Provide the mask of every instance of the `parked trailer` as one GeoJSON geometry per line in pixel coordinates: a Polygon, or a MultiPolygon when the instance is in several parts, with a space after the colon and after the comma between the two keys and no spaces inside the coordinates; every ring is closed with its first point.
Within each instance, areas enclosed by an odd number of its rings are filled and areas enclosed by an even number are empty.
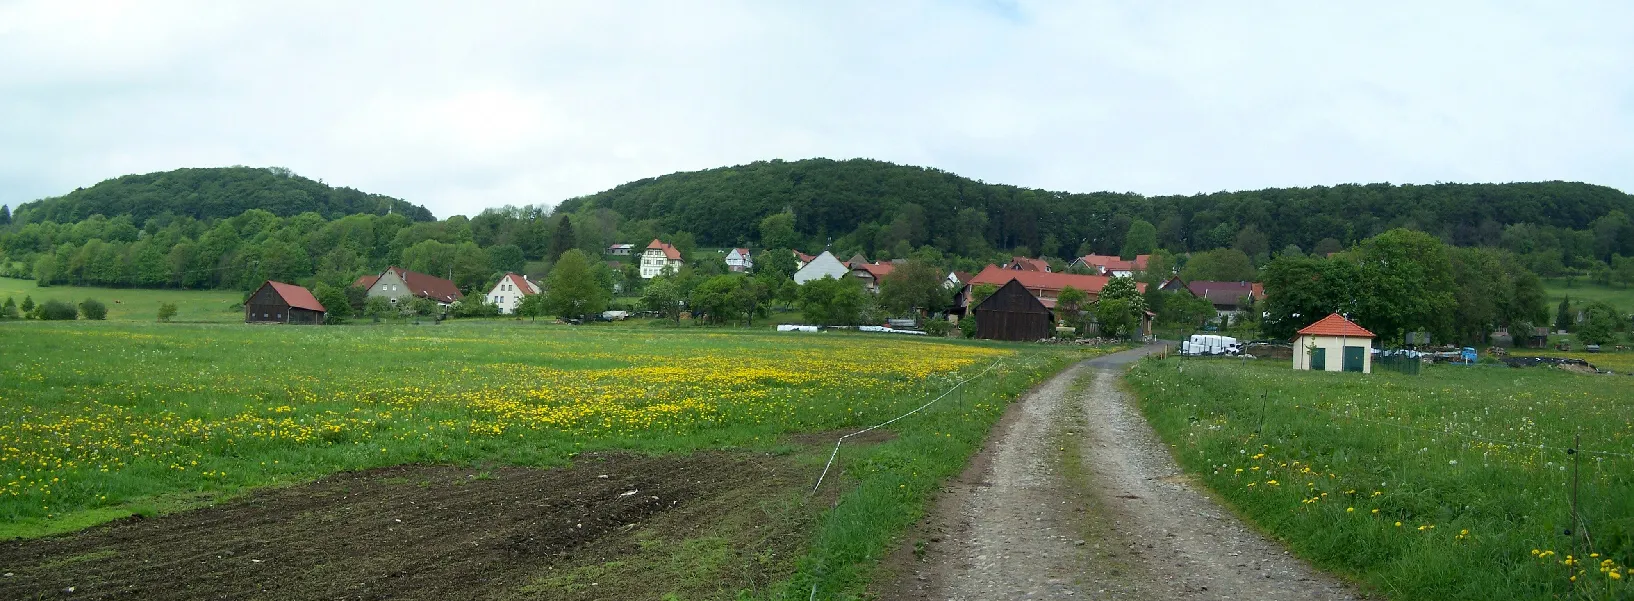
{"type": "Polygon", "coordinates": [[[1197,334],[1182,342],[1181,351],[1183,355],[1193,356],[1216,355],[1239,355],[1242,351],[1241,343],[1233,337],[1219,335],[1197,334]]]}

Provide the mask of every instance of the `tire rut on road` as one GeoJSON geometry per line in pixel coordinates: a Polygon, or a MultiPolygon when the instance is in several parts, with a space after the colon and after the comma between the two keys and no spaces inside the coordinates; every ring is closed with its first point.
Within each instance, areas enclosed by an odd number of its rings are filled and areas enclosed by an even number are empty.
{"type": "Polygon", "coordinates": [[[1071,367],[1013,405],[966,473],[945,489],[932,514],[889,563],[895,577],[875,588],[881,599],[993,600],[1002,599],[1303,599],[1348,600],[1361,598],[1350,586],[1303,563],[1248,527],[1189,482],[1119,385],[1124,366],[1152,351],[1148,348],[1112,355],[1071,367]]]}

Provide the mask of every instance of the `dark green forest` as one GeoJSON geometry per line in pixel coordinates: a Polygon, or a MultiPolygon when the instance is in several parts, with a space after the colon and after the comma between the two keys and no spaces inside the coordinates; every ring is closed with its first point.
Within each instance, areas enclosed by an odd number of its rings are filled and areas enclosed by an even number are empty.
{"type": "MultiPolygon", "coordinates": [[[[645,179],[556,204],[513,205],[435,221],[427,210],[401,200],[328,185],[278,169],[188,169],[119,178],[0,213],[0,275],[38,279],[43,284],[248,289],[267,279],[340,285],[393,264],[451,278],[468,290],[483,287],[501,271],[524,271],[542,278],[560,254],[576,247],[595,258],[610,243],[664,239],[692,256],[698,247],[746,246],[758,249],[834,250],[841,257],[860,252],[874,259],[921,257],[946,268],[973,270],[1016,254],[1057,258],[1059,266],[1075,255],[1160,253],[1166,266],[1198,279],[1249,279],[1279,256],[1327,256],[1396,228],[1424,232],[1450,246],[1488,248],[1540,276],[1579,275],[1608,281],[1634,258],[1634,197],[1608,187],[1564,182],[1410,185],[1370,184],[1150,197],[1126,193],[1065,193],[983,183],[946,172],[868,160],[767,162],[645,179]]],[[[699,269],[714,270],[714,260],[699,260],[699,269]]]]}
{"type": "Polygon", "coordinates": [[[260,209],[281,217],[289,217],[310,211],[331,220],[354,214],[401,214],[413,221],[431,221],[435,218],[426,208],[392,197],[366,193],[350,188],[337,188],[295,174],[284,168],[256,168],[237,166],[222,168],[187,168],[166,172],[124,176],[104,181],[89,188],[80,188],[61,196],[23,204],[12,211],[14,220],[25,222],[51,221],[70,224],[99,214],[107,217],[128,216],[139,225],[152,218],[190,217],[196,219],[214,219],[234,217],[250,209],[260,209]]]}

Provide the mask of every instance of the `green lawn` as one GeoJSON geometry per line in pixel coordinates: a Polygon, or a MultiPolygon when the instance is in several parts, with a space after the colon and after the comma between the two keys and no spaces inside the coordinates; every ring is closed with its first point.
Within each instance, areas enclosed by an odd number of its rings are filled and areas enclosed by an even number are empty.
{"type": "Polygon", "coordinates": [[[1355,578],[1398,600],[1634,598],[1628,566],[1634,565],[1634,377],[1576,374],[1549,368],[1431,366],[1416,377],[1392,373],[1359,374],[1292,371],[1283,361],[1168,360],[1143,362],[1127,377],[1154,427],[1172,447],[1176,459],[1222,499],[1318,565],[1355,578]],[[1571,522],[1573,479],[1582,526],[1571,522]]]}
{"type": "Polygon", "coordinates": [[[1563,297],[1568,297],[1575,303],[1582,301],[1607,301],[1624,312],[1634,312],[1634,288],[1627,288],[1619,285],[1605,286],[1589,282],[1582,278],[1576,278],[1569,288],[1564,278],[1550,278],[1542,280],[1549,298],[1551,315],[1563,297]]]}
{"type": "Polygon", "coordinates": [[[156,321],[158,308],[161,302],[171,302],[177,305],[178,313],[172,320],[180,322],[242,322],[243,314],[239,306],[244,296],[242,292],[227,290],[164,290],[62,286],[38,287],[33,280],[0,278],[0,304],[8,296],[21,305],[25,297],[32,297],[36,303],[51,299],[59,299],[77,304],[88,298],[98,299],[108,307],[107,319],[111,321],[156,321]]]}
{"type": "Polygon", "coordinates": [[[893,441],[843,451],[833,484],[847,491],[811,532],[807,556],[787,559],[795,575],[787,585],[805,594],[815,578],[825,599],[858,591],[895,534],[912,523],[944,479],[959,472],[1011,400],[1070,361],[1104,351],[841,333],[806,334],[726,329],[551,325],[500,319],[417,326],[399,324],[320,327],[114,322],[19,322],[0,327],[0,500],[0,538],[64,531],[135,513],[165,512],[255,487],[304,481],[338,471],[417,462],[497,462],[556,466],[587,450],[626,449],[650,453],[682,453],[703,449],[787,450],[789,433],[847,431],[901,414],[961,379],[989,370],[960,396],[892,425],[893,441]]]}

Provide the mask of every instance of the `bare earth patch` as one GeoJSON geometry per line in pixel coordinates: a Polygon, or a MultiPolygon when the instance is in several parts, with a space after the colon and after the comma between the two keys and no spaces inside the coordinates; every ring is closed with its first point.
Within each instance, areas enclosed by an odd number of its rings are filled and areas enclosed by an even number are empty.
{"type": "Polygon", "coordinates": [[[758,591],[791,573],[813,516],[798,500],[815,475],[810,467],[785,458],[739,453],[700,453],[688,456],[585,455],[569,468],[402,466],[334,475],[306,485],[260,491],[222,505],[151,519],[132,518],[69,535],[0,544],[0,598],[147,599],[653,599],[672,591],[685,598],[733,598],[737,591],[758,591]]]}
{"type": "Polygon", "coordinates": [[[1098,359],[1067,370],[1011,407],[989,442],[962,477],[949,485],[924,523],[886,563],[890,577],[880,580],[873,591],[880,599],[1232,599],[1255,600],[1306,599],[1348,600],[1361,598],[1352,587],[1297,560],[1212,501],[1207,492],[1189,482],[1117,383],[1123,366],[1144,353],[1133,351],[1098,359]]]}

